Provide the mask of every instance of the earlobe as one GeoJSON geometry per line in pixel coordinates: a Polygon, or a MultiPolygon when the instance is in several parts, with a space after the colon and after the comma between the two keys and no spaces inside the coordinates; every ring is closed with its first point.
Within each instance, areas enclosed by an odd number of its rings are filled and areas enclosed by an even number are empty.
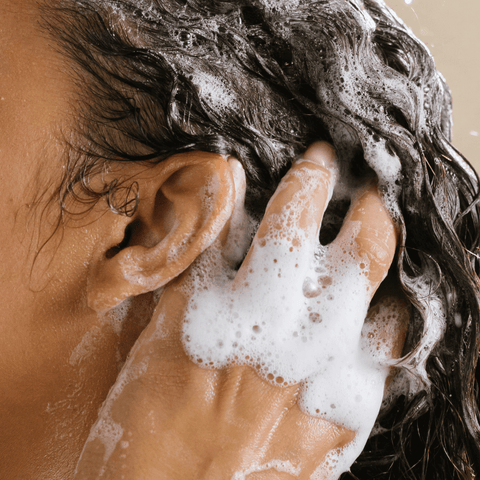
{"type": "Polygon", "coordinates": [[[138,241],[121,249],[113,256],[105,254],[90,269],[88,288],[88,305],[96,311],[105,311],[116,306],[128,297],[152,291],[166,284],[185,270],[218,236],[232,215],[235,199],[235,187],[231,169],[228,162],[220,155],[203,152],[192,152],[173,156],[135,178],[139,185],[140,195],[139,209],[129,221],[142,223],[142,238],[150,238],[149,242],[138,241]],[[157,226],[161,223],[167,226],[159,237],[157,226]],[[163,199],[163,205],[169,204],[169,208],[158,206],[158,198],[163,199]]]}

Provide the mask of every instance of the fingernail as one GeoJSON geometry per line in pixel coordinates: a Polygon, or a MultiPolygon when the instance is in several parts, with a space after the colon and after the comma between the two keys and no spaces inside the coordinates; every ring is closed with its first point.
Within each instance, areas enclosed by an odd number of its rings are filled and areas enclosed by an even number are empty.
{"type": "Polygon", "coordinates": [[[322,141],[320,142],[316,142],[307,148],[305,152],[297,161],[298,164],[304,161],[311,162],[324,168],[330,172],[334,181],[337,179],[338,173],[338,169],[337,160],[334,147],[326,142],[322,141]]]}

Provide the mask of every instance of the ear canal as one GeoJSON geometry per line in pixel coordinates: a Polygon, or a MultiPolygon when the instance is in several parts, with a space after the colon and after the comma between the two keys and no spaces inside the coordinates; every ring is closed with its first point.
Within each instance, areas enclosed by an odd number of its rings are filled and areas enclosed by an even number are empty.
{"type": "MultiPolygon", "coordinates": [[[[173,205],[174,217],[171,228],[167,235],[156,244],[148,247],[140,245],[128,246],[109,259],[106,255],[93,267],[88,286],[88,305],[96,311],[105,311],[116,306],[129,297],[152,291],[163,286],[183,272],[218,237],[232,214],[235,201],[235,190],[233,176],[228,163],[219,155],[202,153],[196,156],[190,153],[173,157],[157,167],[163,170],[158,174],[152,174],[151,178],[143,179],[147,196],[141,195],[139,211],[144,201],[151,206],[144,205],[146,211],[153,211],[152,206],[159,191],[173,205]],[[152,182],[158,184],[152,189],[152,182]]],[[[138,181],[142,193],[142,180],[138,181]]]]}

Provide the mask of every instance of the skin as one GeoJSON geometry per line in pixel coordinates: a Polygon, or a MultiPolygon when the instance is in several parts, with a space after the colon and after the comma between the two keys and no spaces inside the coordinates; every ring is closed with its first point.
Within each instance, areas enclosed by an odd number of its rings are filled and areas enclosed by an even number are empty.
{"type": "Polygon", "coordinates": [[[6,1],[0,6],[0,63],[2,67],[0,78],[0,129],[0,181],[4,199],[1,211],[0,254],[2,266],[0,277],[2,310],[1,314],[0,365],[0,450],[2,454],[0,478],[71,478],[73,469],[96,413],[118,373],[117,350],[123,359],[141,329],[133,323],[119,336],[87,306],[85,294],[88,277],[87,263],[96,255],[101,229],[72,224],[65,236],[65,242],[60,244],[60,232],[34,260],[39,247],[51,233],[57,210],[47,210],[41,194],[50,195],[48,186],[61,175],[63,148],[60,143],[60,127],[68,129],[71,91],[62,60],[38,33],[35,26],[35,11],[29,2],[6,1]],[[91,358],[70,361],[73,351],[89,331],[94,338],[91,358]]]}
{"type": "MultiPolygon", "coordinates": [[[[204,370],[190,362],[179,343],[180,322],[188,299],[180,288],[188,279],[191,265],[209,248],[222,249],[228,241],[229,227],[242,205],[244,183],[238,163],[203,151],[175,156],[151,170],[126,164],[109,175],[135,177],[140,187],[140,206],[134,218],[115,215],[102,199],[90,213],[73,217],[50,238],[59,211],[46,203],[52,188],[57,185],[64,165],[62,138],[72,123],[70,99],[75,94],[63,59],[38,32],[33,2],[4,1],[0,6],[1,71],[0,80],[0,180],[4,201],[0,214],[0,263],[1,328],[0,343],[0,477],[14,479],[32,478],[45,479],[97,478],[100,469],[105,466],[108,478],[226,478],[238,469],[284,455],[306,465],[305,476],[331,450],[350,442],[354,434],[344,428],[303,414],[296,403],[298,386],[280,388],[263,381],[249,367],[235,367],[219,371],[204,370]],[[118,443],[106,463],[104,445],[93,437],[86,441],[103,401],[108,399],[99,419],[113,418],[131,438],[127,456],[118,443]],[[108,396],[128,353],[132,352],[123,376],[148,360],[148,373],[142,381],[132,380],[119,396],[108,396]],[[204,193],[203,186],[212,182],[220,186],[210,198],[213,208],[197,208],[204,193]],[[112,249],[122,242],[126,227],[133,221],[137,226],[128,245],[112,257],[112,249]],[[158,318],[166,318],[164,339],[155,338],[158,318]],[[153,292],[164,285],[165,289],[156,311],[153,292]],[[116,307],[128,297],[131,306],[121,313],[116,307]],[[169,253],[181,244],[186,246],[173,260],[169,253]],[[84,448],[76,476],[74,470],[84,448]],[[214,390],[210,401],[205,392],[214,390]],[[114,320],[121,315],[122,327],[114,320]]],[[[395,229],[382,206],[375,188],[370,187],[351,215],[365,226],[356,240],[360,252],[371,259],[371,296],[390,267],[395,249],[395,229]]],[[[293,169],[313,169],[322,181],[308,195],[310,205],[324,205],[334,153],[326,144],[315,144],[304,156],[312,161],[294,165],[293,169]]],[[[291,174],[284,181],[286,185],[271,202],[268,215],[286,206],[299,186],[291,174]]],[[[306,209],[302,225],[319,224],[322,212],[306,209]]],[[[248,479],[292,478],[286,474],[271,471],[249,475],[248,479]]],[[[398,356],[402,342],[401,335],[391,341],[392,356],[398,356]]],[[[249,277],[244,267],[239,278],[249,277]]],[[[71,205],[72,211],[81,211],[81,206],[71,205]]],[[[261,226],[256,242],[264,236],[261,226]]]]}

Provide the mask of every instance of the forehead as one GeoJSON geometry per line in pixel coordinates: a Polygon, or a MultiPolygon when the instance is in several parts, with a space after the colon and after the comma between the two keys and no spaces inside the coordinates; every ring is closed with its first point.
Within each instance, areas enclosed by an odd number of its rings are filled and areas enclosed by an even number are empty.
{"type": "Polygon", "coordinates": [[[0,172],[4,167],[5,162],[17,169],[32,171],[32,167],[39,163],[39,153],[45,149],[45,145],[54,141],[54,132],[67,122],[68,101],[71,96],[70,84],[62,56],[56,52],[51,41],[39,26],[40,13],[34,0],[1,0],[0,5],[0,172]]]}
{"type": "Polygon", "coordinates": [[[51,41],[40,27],[40,11],[29,1],[18,1],[2,0],[0,7],[0,88],[4,101],[15,99],[25,103],[29,102],[31,107],[43,110],[42,118],[53,109],[46,107],[53,103],[52,107],[59,107],[60,93],[65,93],[64,79],[61,57],[54,49],[51,41]]]}

